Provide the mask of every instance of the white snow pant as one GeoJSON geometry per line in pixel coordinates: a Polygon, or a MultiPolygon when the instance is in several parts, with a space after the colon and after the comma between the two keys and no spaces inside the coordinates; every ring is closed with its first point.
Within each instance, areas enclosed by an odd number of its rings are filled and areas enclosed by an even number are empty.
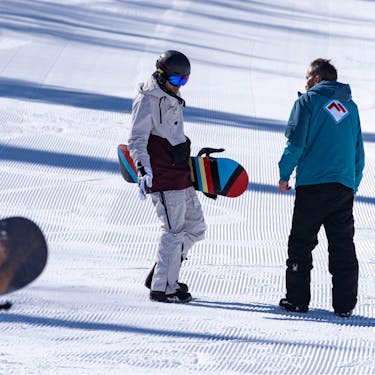
{"type": "Polygon", "coordinates": [[[154,206],[155,205],[157,214],[162,223],[162,232],[159,245],[156,265],[151,286],[151,290],[156,291],[162,291],[168,294],[175,293],[179,287],[177,283],[178,280],[182,257],[186,258],[187,251],[192,247],[195,242],[203,239],[206,228],[202,209],[196,193],[193,187],[181,190],[175,190],[153,193],[151,195],[154,206]]]}

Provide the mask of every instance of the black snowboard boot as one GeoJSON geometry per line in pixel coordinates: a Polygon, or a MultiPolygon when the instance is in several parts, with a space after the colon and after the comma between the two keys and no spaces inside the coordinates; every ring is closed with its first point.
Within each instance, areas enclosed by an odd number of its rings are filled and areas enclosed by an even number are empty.
{"type": "Polygon", "coordinates": [[[335,315],[336,315],[343,318],[347,318],[352,316],[353,312],[353,310],[345,311],[341,311],[335,310],[335,315]]]}
{"type": "MultiPolygon", "coordinates": [[[[146,278],[145,283],[146,288],[151,289],[152,278],[153,278],[155,266],[156,266],[156,262],[146,278]]],[[[188,287],[187,284],[180,282],[177,281],[177,283],[179,286],[180,290],[188,291],[188,287]]]]}
{"type": "Polygon", "coordinates": [[[282,309],[290,312],[307,313],[308,311],[308,306],[298,305],[294,304],[290,302],[285,298],[282,298],[279,303],[279,305],[282,309]]]}
{"type": "Polygon", "coordinates": [[[176,293],[170,294],[165,294],[164,292],[158,291],[150,291],[150,300],[158,302],[171,303],[186,303],[191,302],[192,298],[191,294],[187,292],[180,289],[175,292],[176,293]]]}
{"type": "Polygon", "coordinates": [[[150,291],[150,300],[160,302],[168,302],[166,296],[165,292],[157,291],[150,291]]]}
{"type": "Polygon", "coordinates": [[[171,294],[167,294],[166,297],[167,301],[171,303],[187,303],[191,301],[192,299],[192,298],[191,294],[186,291],[180,289],[175,292],[176,293],[171,294]]]}

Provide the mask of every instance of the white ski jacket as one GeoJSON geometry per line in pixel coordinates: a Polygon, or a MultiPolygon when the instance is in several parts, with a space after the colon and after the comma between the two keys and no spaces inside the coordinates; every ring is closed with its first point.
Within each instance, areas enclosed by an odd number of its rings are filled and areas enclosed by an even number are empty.
{"type": "Polygon", "coordinates": [[[177,98],[169,95],[160,88],[155,78],[151,76],[145,83],[140,84],[139,88],[139,92],[133,102],[132,113],[132,127],[128,143],[129,150],[134,161],[140,161],[143,166],[151,167],[147,146],[150,135],[154,135],[164,138],[173,146],[187,141],[184,132],[182,107],[177,98]]]}
{"type": "Polygon", "coordinates": [[[132,126],[128,142],[128,146],[131,156],[135,163],[140,162],[143,166],[151,169],[153,174],[152,192],[170,190],[179,190],[192,186],[192,184],[188,162],[190,155],[190,142],[184,134],[183,117],[183,100],[172,96],[162,90],[155,79],[152,75],[146,82],[140,85],[138,94],[134,100],[132,111],[132,126]]]}

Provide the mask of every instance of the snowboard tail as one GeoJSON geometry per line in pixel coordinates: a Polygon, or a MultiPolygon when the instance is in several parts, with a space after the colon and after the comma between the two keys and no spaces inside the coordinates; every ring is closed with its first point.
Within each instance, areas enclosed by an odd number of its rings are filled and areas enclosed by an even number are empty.
{"type": "Polygon", "coordinates": [[[130,153],[127,147],[127,145],[119,145],[118,148],[118,154],[119,162],[121,173],[123,177],[127,182],[132,183],[137,183],[138,181],[136,168],[134,163],[130,155],[130,153]]]}
{"type": "MultiPolygon", "coordinates": [[[[237,197],[244,193],[248,186],[248,175],[245,169],[238,163],[232,159],[196,156],[191,156],[189,162],[191,177],[194,187],[198,191],[214,195],[220,195],[228,197],[237,197]]],[[[129,151],[126,145],[119,145],[117,149],[121,173],[123,177],[127,182],[132,183],[138,182],[136,168],[129,151]]]]}

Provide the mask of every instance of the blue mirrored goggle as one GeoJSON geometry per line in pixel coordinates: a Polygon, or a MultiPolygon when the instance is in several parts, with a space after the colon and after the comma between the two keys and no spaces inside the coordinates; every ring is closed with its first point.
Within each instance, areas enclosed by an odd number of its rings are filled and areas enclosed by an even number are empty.
{"type": "Polygon", "coordinates": [[[168,77],[168,82],[174,86],[183,86],[188,82],[189,78],[189,76],[181,76],[173,75],[168,77]]]}

